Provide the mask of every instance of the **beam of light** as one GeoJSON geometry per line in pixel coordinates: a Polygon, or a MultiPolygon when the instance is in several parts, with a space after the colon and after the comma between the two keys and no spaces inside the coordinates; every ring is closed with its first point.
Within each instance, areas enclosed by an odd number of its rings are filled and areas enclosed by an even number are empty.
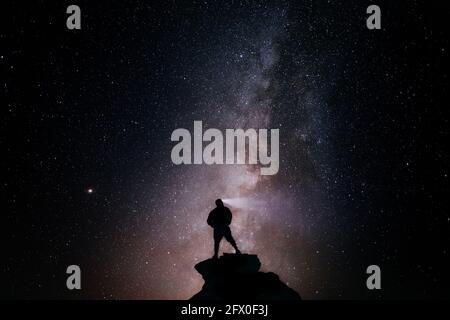
{"type": "Polygon", "coordinates": [[[237,197],[233,198],[228,198],[222,199],[223,202],[235,208],[246,209],[254,209],[260,207],[264,204],[263,201],[254,198],[246,197],[237,197]]]}

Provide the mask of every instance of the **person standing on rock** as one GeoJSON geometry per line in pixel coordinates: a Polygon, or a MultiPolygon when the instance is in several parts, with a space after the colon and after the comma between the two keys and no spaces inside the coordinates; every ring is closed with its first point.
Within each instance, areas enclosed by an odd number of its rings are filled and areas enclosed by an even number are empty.
{"type": "Polygon", "coordinates": [[[218,254],[220,242],[223,237],[231,244],[236,251],[236,255],[241,253],[237,246],[235,241],[232,236],[231,231],[229,226],[232,220],[232,214],[229,208],[225,207],[221,199],[217,199],[215,202],[216,206],[209,214],[207,222],[214,230],[214,254],[213,258],[216,259],[218,258],[218,254]]]}

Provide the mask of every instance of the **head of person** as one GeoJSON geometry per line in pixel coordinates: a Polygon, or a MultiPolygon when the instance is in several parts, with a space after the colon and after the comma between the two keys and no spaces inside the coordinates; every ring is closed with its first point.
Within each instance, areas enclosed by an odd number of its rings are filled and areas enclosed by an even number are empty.
{"type": "Polygon", "coordinates": [[[223,207],[224,205],[222,200],[221,199],[217,199],[216,201],[215,199],[215,203],[217,207],[223,207]]]}

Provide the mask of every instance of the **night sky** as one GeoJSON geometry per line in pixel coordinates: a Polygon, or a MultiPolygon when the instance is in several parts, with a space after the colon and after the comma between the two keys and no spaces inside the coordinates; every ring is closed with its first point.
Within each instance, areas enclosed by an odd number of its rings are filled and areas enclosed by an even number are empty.
{"type": "MultiPolygon", "coordinates": [[[[366,8],[372,1],[224,1],[220,4],[209,1],[128,2],[80,1],[82,30],[66,29],[66,8],[73,2],[36,1],[32,4],[1,4],[6,28],[0,30],[0,55],[2,102],[1,132],[2,158],[2,282],[0,289],[1,298],[187,299],[200,290],[203,281],[193,265],[213,255],[212,231],[205,221],[217,198],[223,198],[233,213],[232,231],[241,251],[258,255],[264,271],[273,271],[305,299],[431,298],[450,297],[448,273],[450,213],[448,206],[449,185],[448,114],[448,34],[444,27],[450,13],[443,6],[410,1],[394,4],[377,1],[382,10],[382,30],[366,29],[366,8]],[[195,119],[203,121],[204,128],[271,128],[280,130],[280,170],[275,176],[260,176],[258,165],[173,165],[170,155],[173,145],[170,134],[179,127],[192,131],[195,119]],[[66,268],[73,263],[82,269],[82,291],[66,290],[66,268]],[[382,270],[382,290],[369,291],[366,287],[366,268],[375,263],[382,270]]],[[[231,246],[222,241],[221,251],[233,252],[231,246]]]]}

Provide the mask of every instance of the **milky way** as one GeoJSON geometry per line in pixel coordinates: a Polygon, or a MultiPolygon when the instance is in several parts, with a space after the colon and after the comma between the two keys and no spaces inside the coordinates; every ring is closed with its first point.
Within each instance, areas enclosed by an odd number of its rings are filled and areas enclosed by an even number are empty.
{"type": "MultiPolygon", "coordinates": [[[[81,2],[82,30],[67,30],[64,4],[38,1],[27,5],[27,10],[14,3],[0,36],[7,48],[0,56],[3,92],[7,95],[2,122],[2,144],[5,178],[0,187],[5,200],[2,212],[6,249],[0,265],[6,276],[0,287],[2,298],[187,299],[199,291],[204,281],[194,268],[196,263],[213,255],[212,229],[205,222],[216,198],[222,198],[233,213],[232,232],[242,252],[259,255],[263,271],[273,272],[305,299],[374,298],[424,298],[448,296],[448,287],[443,279],[448,271],[448,201],[448,104],[441,101],[448,91],[448,73],[441,63],[448,60],[448,36],[439,24],[447,21],[448,12],[415,1],[378,3],[382,12],[381,30],[369,30],[366,25],[367,3],[356,1],[239,1],[140,2],[111,4],[101,1],[81,2]],[[203,129],[279,129],[279,172],[274,175],[260,175],[260,165],[176,165],[171,162],[172,131],[184,127],[192,133],[194,121],[202,121],[203,129]],[[382,290],[366,290],[367,266],[377,264],[383,272],[382,290]],[[82,272],[82,290],[66,290],[67,265],[78,264],[82,272]]],[[[220,252],[234,252],[228,243],[223,241],[220,252]]]]}
{"type": "MultiPolygon", "coordinates": [[[[186,74],[186,87],[198,102],[195,106],[183,106],[190,111],[175,115],[178,126],[192,131],[193,120],[202,120],[207,128],[279,128],[281,137],[280,155],[282,160],[278,176],[261,176],[257,165],[172,165],[168,156],[163,161],[165,179],[149,187],[162,191],[158,196],[152,195],[147,199],[149,222],[142,224],[136,248],[138,252],[136,259],[126,259],[124,278],[144,285],[137,291],[133,284],[125,296],[172,299],[187,298],[200,289],[203,281],[193,267],[198,262],[212,256],[212,231],[205,222],[216,198],[245,200],[225,202],[233,211],[232,231],[242,251],[258,255],[262,262],[262,270],[278,273],[282,280],[306,296],[314,294],[318,289],[310,285],[321,273],[318,261],[322,244],[312,244],[319,230],[326,230],[327,224],[320,229],[314,226],[324,214],[325,200],[320,191],[321,180],[311,176],[322,172],[321,168],[305,168],[314,161],[320,148],[328,148],[325,133],[327,128],[319,120],[326,111],[326,92],[315,85],[306,88],[307,72],[318,72],[313,65],[296,75],[297,82],[288,81],[305,99],[292,106],[280,80],[284,72],[280,64],[282,43],[289,35],[286,7],[257,9],[247,17],[247,21],[231,21],[224,25],[217,44],[207,49],[208,62],[195,68],[195,79],[189,81],[191,74],[186,74]],[[292,171],[300,178],[311,179],[300,187],[288,179],[292,171]],[[286,119],[273,114],[277,112],[288,113],[286,119]],[[296,123],[298,117],[303,118],[303,124],[296,123]]],[[[229,244],[222,241],[222,251],[231,252],[229,244]]],[[[205,43],[201,42],[189,50],[195,50],[205,43]]],[[[301,64],[301,56],[294,60],[301,64]]]]}

